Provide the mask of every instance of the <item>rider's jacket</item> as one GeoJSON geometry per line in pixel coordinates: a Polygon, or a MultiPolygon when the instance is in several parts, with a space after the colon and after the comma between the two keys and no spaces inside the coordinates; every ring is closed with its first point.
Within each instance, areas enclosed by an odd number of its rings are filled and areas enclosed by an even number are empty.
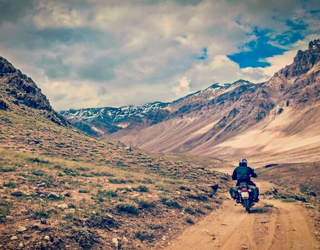
{"type": "Polygon", "coordinates": [[[241,182],[246,182],[250,185],[257,186],[251,181],[250,177],[257,177],[257,175],[251,167],[247,166],[239,166],[235,168],[232,175],[232,180],[237,180],[237,187],[240,183],[241,182]]]}

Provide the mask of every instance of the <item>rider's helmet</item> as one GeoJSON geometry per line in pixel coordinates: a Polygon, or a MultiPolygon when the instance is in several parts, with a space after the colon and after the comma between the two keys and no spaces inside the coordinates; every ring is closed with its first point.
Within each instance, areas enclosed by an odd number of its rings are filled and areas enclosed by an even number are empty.
{"type": "Polygon", "coordinates": [[[247,160],[243,158],[239,160],[239,166],[247,166],[247,160]]]}

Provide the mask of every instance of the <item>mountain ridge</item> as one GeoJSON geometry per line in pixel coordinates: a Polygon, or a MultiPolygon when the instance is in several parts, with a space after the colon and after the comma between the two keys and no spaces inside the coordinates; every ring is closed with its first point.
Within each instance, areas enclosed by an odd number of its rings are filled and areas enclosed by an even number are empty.
{"type": "Polygon", "coordinates": [[[252,156],[259,163],[261,156],[275,155],[283,153],[293,158],[283,158],[289,161],[314,160],[318,158],[315,152],[319,147],[318,142],[311,138],[318,138],[320,129],[319,125],[320,85],[320,39],[310,42],[307,50],[299,51],[291,64],[275,73],[268,81],[258,84],[245,84],[233,86],[230,90],[220,94],[207,101],[182,106],[181,112],[158,124],[133,133],[121,134],[121,130],[107,137],[119,140],[130,145],[137,146],[148,151],[182,153],[211,155],[215,154],[216,156],[237,159],[242,154],[252,156]],[[292,155],[291,152],[297,152],[302,145],[304,150],[308,150],[303,159],[298,157],[297,153],[292,155]],[[295,144],[292,137],[301,138],[295,144]]]}
{"type": "Polygon", "coordinates": [[[233,86],[241,84],[252,84],[248,81],[240,79],[233,83],[227,83],[219,86],[219,83],[215,83],[205,89],[194,92],[171,102],[155,102],[149,103],[139,106],[128,105],[117,108],[113,107],[91,108],[80,109],[76,110],[72,109],[65,111],[60,111],[59,114],[63,116],[71,122],[76,127],[91,135],[97,136],[101,136],[114,133],[126,128],[137,127],[141,128],[154,125],[180,113],[189,108],[190,102],[193,98],[193,102],[199,104],[199,100],[204,101],[209,99],[221,92],[226,91],[233,86]],[[186,102],[188,103],[186,107],[186,102]]]}
{"type": "Polygon", "coordinates": [[[41,90],[33,81],[30,77],[28,77],[19,70],[14,67],[11,63],[4,58],[0,56],[0,94],[1,92],[0,101],[0,108],[4,110],[13,110],[17,113],[25,112],[23,110],[36,111],[42,113],[42,115],[59,125],[64,126],[70,126],[69,122],[62,116],[57,113],[51,106],[49,101],[46,96],[42,94],[41,90]]]}

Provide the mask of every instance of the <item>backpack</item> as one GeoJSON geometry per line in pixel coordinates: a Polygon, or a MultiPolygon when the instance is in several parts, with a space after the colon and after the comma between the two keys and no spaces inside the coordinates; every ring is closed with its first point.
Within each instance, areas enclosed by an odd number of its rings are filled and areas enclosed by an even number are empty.
{"type": "Polygon", "coordinates": [[[241,181],[245,181],[243,182],[250,180],[250,176],[249,169],[247,168],[240,169],[242,168],[238,169],[237,174],[237,180],[241,182],[241,181]]]}

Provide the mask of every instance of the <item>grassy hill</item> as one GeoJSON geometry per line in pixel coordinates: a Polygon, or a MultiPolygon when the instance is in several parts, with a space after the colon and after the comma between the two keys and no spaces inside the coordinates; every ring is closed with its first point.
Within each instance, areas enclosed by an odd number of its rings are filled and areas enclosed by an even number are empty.
{"type": "Polygon", "coordinates": [[[228,178],[224,175],[213,171],[212,167],[224,164],[217,160],[210,166],[193,164],[190,158],[165,157],[164,155],[149,155],[142,151],[129,148],[116,143],[98,141],[68,126],[60,126],[51,121],[37,110],[25,107],[19,112],[0,110],[0,193],[1,197],[0,208],[0,248],[11,249],[157,249],[166,244],[183,229],[218,207],[222,199],[219,195],[219,188],[224,189],[228,178]],[[211,184],[216,184],[218,194],[210,188],[211,184]]]}

